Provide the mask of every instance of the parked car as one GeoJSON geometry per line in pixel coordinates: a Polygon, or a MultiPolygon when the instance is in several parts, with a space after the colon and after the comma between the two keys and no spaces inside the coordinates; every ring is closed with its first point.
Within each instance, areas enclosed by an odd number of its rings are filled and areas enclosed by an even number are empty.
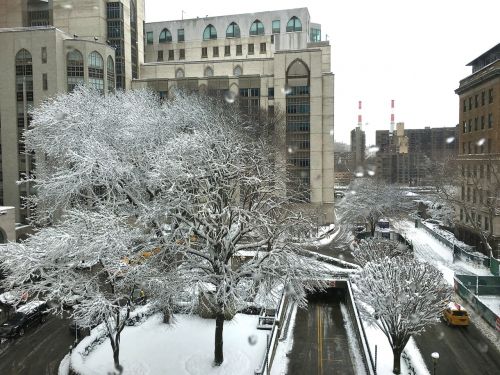
{"type": "Polygon", "coordinates": [[[26,330],[38,324],[45,322],[47,315],[47,311],[48,307],[46,301],[34,300],[17,309],[15,313],[4,323],[0,327],[0,338],[6,338],[24,335],[26,330]]]}
{"type": "Polygon", "coordinates": [[[79,340],[86,336],[90,334],[91,329],[95,327],[97,325],[92,325],[91,327],[85,326],[81,326],[77,321],[73,319],[70,323],[69,325],[69,329],[71,333],[75,336],[75,339],[79,340]]]}
{"type": "Polygon", "coordinates": [[[468,326],[470,323],[470,318],[465,308],[459,304],[454,302],[450,302],[443,312],[443,319],[448,325],[457,326],[468,326]]]}

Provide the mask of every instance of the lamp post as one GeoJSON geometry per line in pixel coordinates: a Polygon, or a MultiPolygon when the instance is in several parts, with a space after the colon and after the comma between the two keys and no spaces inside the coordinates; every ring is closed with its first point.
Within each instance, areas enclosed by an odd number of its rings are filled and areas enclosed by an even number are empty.
{"type": "Polygon", "coordinates": [[[433,363],[433,375],[436,375],[436,369],[439,358],[439,353],[437,352],[433,352],[431,355],[433,363]]]}

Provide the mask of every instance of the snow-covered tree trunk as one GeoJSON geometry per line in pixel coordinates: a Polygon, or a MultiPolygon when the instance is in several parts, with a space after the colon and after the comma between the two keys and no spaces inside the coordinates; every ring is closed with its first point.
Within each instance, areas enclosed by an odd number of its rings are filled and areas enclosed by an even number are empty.
{"type": "Polygon", "coordinates": [[[224,325],[225,317],[223,313],[217,313],[215,318],[216,326],[215,330],[214,359],[214,365],[219,366],[223,363],[224,359],[223,350],[223,329],[224,325]]]}

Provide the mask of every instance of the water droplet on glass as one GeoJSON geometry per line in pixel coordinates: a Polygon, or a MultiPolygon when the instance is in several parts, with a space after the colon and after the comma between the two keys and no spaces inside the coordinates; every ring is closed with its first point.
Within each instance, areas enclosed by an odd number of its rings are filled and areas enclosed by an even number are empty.
{"type": "Polygon", "coordinates": [[[482,146],[485,142],[486,141],[485,138],[481,138],[481,139],[477,141],[477,145],[480,146],[482,146]]]}
{"type": "Polygon", "coordinates": [[[372,153],[377,152],[379,151],[379,147],[377,146],[373,146],[369,147],[368,151],[372,153]]]}
{"type": "Polygon", "coordinates": [[[375,171],[371,170],[368,170],[367,172],[369,176],[374,176],[375,175],[375,171]]]}
{"type": "Polygon", "coordinates": [[[478,346],[479,351],[483,353],[486,353],[488,350],[488,345],[484,343],[479,343],[478,346]]]}
{"type": "Polygon", "coordinates": [[[257,343],[257,339],[258,340],[256,335],[250,335],[248,338],[248,340],[249,344],[253,346],[254,345],[257,343]]]}
{"type": "Polygon", "coordinates": [[[441,332],[438,332],[437,337],[438,340],[443,340],[445,336],[444,332],[443,331],[439,331],[441,332]]]}
{"type": "Polygon", "coordinates": [[[68,9],[68,10],[73,8],[73,5],[69,4],[63,4],[61,7],[64,9],[68,9]]]}
{"type": "Polygon", "coordinates": [[[322,176],[320,175],[322,174],[318,174],[316,177],[316,180],[320,180],[322,176]]]}
{"type": "Polygon", "coordinates": [[[288,86],[286,86],[281,89],[281,90],[283,94],[287,95],[291,94],[292,90],[292,88],[288,86]]]}
{"type": "Polygon", "coordinates": [[[350,194],[355,195],[356,193],[356,191],[355,190],[351,190],[350,193],[350,194]]]}
{"type": "Polygon", "coordinates": [[[67,114],[62,112],[58,112],[55,116],[56,120],[60,121],[65,119],[67,116],[67,114]]]}
{"type": "Polygon", "coordinates": [[[454,142],[455,138],[456,137],[450,136],[452,137],[448,137],[446,140],[446,143],[450,144],[450,143],[454,142]]]}
{"type": "Polygon", "coordinates": [[[234,103],[234,102],[236,98],[236,94],[234,92],[230,91],[226,91],[224,94],[224,98],[226,102],[231,104],[234,103]]]}
{"type": "Polygon", "coordinates": [[[330,133],[330,136],[333,136],[334,135],[334,131],[332,128],[329,133],[330,133]]]}
{"type": "Polygon", "coordinates": [[[290,153],[290,154],[294,152],[292,147],[288,147],[288,153],[290,153]]]}

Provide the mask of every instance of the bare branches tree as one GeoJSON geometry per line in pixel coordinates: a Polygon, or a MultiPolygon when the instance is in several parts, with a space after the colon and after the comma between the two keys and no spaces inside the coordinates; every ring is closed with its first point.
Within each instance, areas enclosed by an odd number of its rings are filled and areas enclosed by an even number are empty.
{"type": "Polygon", "coordinates": [[[451,291],[444,281],[441,272],[429,264],[404,256],[382,258],[380,261],[366,263],[364,269],[355,277],[356,295],[357,303],[364,318],[378,327],[388,339],[394,355],[393,370],[395,374],[400,374],[400,356],[410,337],[424,331],[426,327],[437,322],[451,295],[451,291]]]}

